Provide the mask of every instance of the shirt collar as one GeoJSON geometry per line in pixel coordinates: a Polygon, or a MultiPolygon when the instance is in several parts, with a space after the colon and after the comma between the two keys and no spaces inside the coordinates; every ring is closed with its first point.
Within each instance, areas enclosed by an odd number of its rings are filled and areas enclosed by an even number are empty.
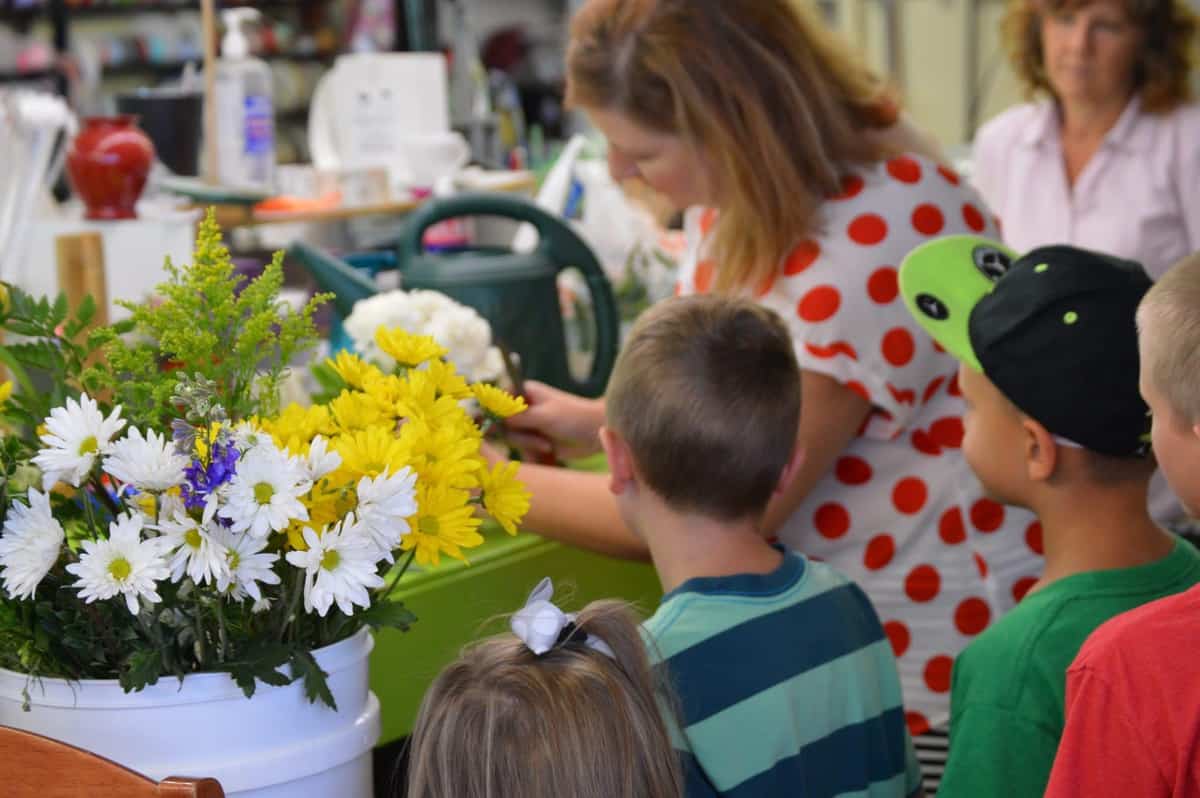
{"type": "MultiPolygon", "coordinates": [[[[1140,95],[1136,92],[1126,106],[1116,123],[1106,136],[1104,142],[1104,146],[1133,150],[1143,150],[1150,146],[1150,128],[1145,122],[1145,116],[1142,112],[1140,95]]],[[[1023,143],[1029,146],[1040,146],[1056,140],[1058,136],[1059,122],[1057,105],[1052,99],[1039,104],[1035,115],[1023,132],[1023,143]]]]}

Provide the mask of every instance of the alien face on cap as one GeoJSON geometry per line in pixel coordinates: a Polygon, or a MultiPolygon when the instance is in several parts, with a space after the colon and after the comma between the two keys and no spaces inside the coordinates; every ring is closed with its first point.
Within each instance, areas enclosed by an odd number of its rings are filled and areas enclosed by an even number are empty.
{"type": "Polygon", "coordinates": [[[994,241],[973,236],[960,235],[942,238],[917,247],[904,260],[899,276],[901,292],[910,311],[923,328],[949,352],[978,371],[982,371],[969,337],[968,324],[971,312],[979,301],[993,290],[995,284],[1007,271],[1018,255],[994,241]]]}

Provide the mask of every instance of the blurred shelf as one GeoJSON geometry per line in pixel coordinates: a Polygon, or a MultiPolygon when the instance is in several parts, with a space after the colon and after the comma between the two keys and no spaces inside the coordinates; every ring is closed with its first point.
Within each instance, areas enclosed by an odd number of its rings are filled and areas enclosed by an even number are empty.
{"type": "Polygon", "coordinates": [[[0,70],[0,83],[35,82],[56,79],[59,74],[58,70],[53,68],[29,71],[5,70],[0,70]]]}
{"type": "MultiPolygon", "coordinates": [[[[198,0],[184,0],[180,2],[160,1],[152,2],[117,3],[105,2],[86,5],[67,4],[65,10],[68,17],[76,19],[91,17],[109,17],[148,13],[171,13],[179,11],[197,11],[201,8],[198,0]]],[[[219,7],[253,6],[259,10],[296,9],[303,8],[321,0],[248,0],[232,2],[218,2],[219,7]]],[[[0,0],[0,21],[11,19],[26,19],[50,12],[49,4],[45,2],[29,5],[21,5],[0,0]]]]}
{"type": "MultiPolygon", "coordinates": [[[[142,61],[103,66],[104,77],[117,77],[135,75],[144,75],[148,73],[163,75],[180,73],[189,61],[184,59],[159,62],[142,61]]],[[[304,63],[331,63],[338,53],[271,53],[256,56],[268,62],[275,61],[286,61],[304,63]]],[[[202,59],[198,55],[192,62],[199,64],[202,59]]]]}

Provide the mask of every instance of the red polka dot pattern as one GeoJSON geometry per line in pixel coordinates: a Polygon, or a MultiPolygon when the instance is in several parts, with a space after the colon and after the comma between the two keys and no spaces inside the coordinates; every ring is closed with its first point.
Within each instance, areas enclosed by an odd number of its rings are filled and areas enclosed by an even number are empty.
{"type": "Polygon", "coordinates": [[[933,236],[939,234],[945,226],[945,219],[940,209],[930,204],[922,204],[915,209],[912,215],[912,226],[920,233],[927,236],[933,236]]]}
{"type": "Polygon", "coordinates": [[[870,246],[877,245],[887,237],[887,225],[883,218],[876,214],[862,214],[851,222],[847,232],[852,241],[863,246],[870,246]]]}
{"type": "Polygon", "coordinates": [[[707,236],[715,224],[718,217],[718,211],[713,208],[707,208],[702,213],[699,222],[699,227],[702,235],[707,236]]]}
{"type": "Polygon", "coordinates": [[[945,382],[946,378],[944,377],[937,377],[928,385],[924,392],[922,400],[924,404],[930,402],[945,382]]]}
{"type": "Polygon", "coordinates": [[[898,367],[904,366],[911,362],[915,353],[915,342],[910,332],[903,328],[894,328],[885,334],[882,344],[882,351],[885,359],[892,365],[898,367]]]}
{"type": "Polygon", "coordinates": [[[924,715],[918,712],[908,710],[905,714],[906,722],[909,730],[910,736],[918,736],[926,733],[930,731],[931,727],[930,723],[924,715]]]}
{"type": "Polygon", "coordinates": [[[761,298],[769,294],[774,287],[779,272],[772,272],[764,277],[759,283],[755,290],[756,297],[761,298]]]}
{"type": "Polygon", "coordinates": [[[924,670],[924,679],[930,690],[936,693],[949,693],[951,686],[951,678],[953,659],[945,655],[941,655],[928,660],[924,670]]]}
{"type": "Polygon", "coordinates": [[[1004,507],[996,502],[989,499],[981,499],[974,504],[970,510],[971,521],[975,528],[984,533],[991,533],[996,531],[1003,525],[1005,514],[1004,507]]]}
{"type": "Polygon", "coordinates": [[[939,165],[937,171],[944,179],[952,185],[957,186],[960,184],[960,176],[954,171],[943,165],[939,165]]]}
{"type": "Polygon", "coordinates": [[[798,244],[792,251],[787,258],[784,265],[784,275],[789,276],[794,276],[809,268],[821,255],[820,245],[815,240],[807,239],[798,244]]]}
{"type": "Polygon", "coordinates": [[[845,387],[857,394],[865,400],[869,402],[872,400],[869,392],[864,385],[856,381],[850,381],[845,383],[845,387]]]}
{"type": "Polygon", "coordinates": [[[945,511],[939,521],[939,536],[946,544],[956,545],[966,541],[966,530],[961,510],[956,506],[945,511]]]}
{"type": "Polygon", "coordinates": [[[964,635],[969,636],[977,635],[985,629],[991,620],[991,610],[986,601],[977,597],[971,597],[961,602],[956,609],[954,615],[956,628],[964,635]]]}
{"type": "Polygon", "coordinates": [[[898,295],[898,274],[895,268],[888,266],[876,270],[868,280],[868,294],[872,300],[878,304],[885,305],[894,301],[898,295]]]}
{"type": "Polygon", "coordinates": [[[893,490],[893,502],[897,510],[904,514],[911,515],[918,513],[925,505],[928,495],[927,487],[923,480],[917,477],[908,477],[898,481],[893,490]]]}
{"type": "Polygon", "coordinates": [[[851,199],[859,194],[862,190],[865,184],[861,176],[857,175],[846,175],[841,180],[841,188],[840,193],[832,195],[828,198],[833,201],[842,201],[851,199]]]}
{"type": "Polygon", "coordinates": [[[879,570],[887,566],[893,558],[895,553],[895,540],[890,534],[881,534],[874,537],[868,544],[864,552],[863,562],[865,567],[870,570],[879,570]]]}
{"type": "Polygon", "coordinates": [[[898,621],[888,621],[883,626],[885,633],[889,639],[891,645],[896,658],[902,657],[908,649],[911,642],[911,635],[906,625],[898,621]]]}
{"type": "Polygon", "coordinates": [[[709,260],[704,260],[697,265],[694,277],[694,282],[696,289],[699,293],[708,293],[712,285],[715,273],[715,265],[713,261],[709,260]]]}
{"type": "Polygon", "coordinates": [[[913,569],[905,579],[905,591],[909,598],[916,602],[922,603],[934,600],[940,591],[940,573],[931,565],[920,565],[913,569]]]}
{"type": "Polygon", "coordinates": [[[941,448],[928,432],[924,430],[918,429],[912,433],[911,440],[913,447],[918,451],[926,455],[936,457],[941,455],[941,448]]]}
{"type": "Polygon", "coordinates": [[[812,289],[801,299],[798,305],[798,315],[805,321],[812,323],[819,323],[827,320],[836,314],[841,304],[841,296],[837,289],[829,285],[823,285],[812,289]]]}
{"type": "Polygon", "coordinates": [[[947,390],[948,394],[955,397],[960,397],[962,396],[957,373],[955,373],[951,378],[947,390]]]}
{"type": "Polygon", "coordinates": [[[886,168],[889,174],[895,179],[903,183],[912,184],[919,182],[922,175],[922,171],[920,166],[914,159],[907,157],[899,157],[891,160],[887,163],[886,168]]]}
{"type": "Polygon", "coordinates": [[[850,344],[843,341],[836,341],[826,346],[821,346],[806,342],[804,346],[807,351],[815,357],[822,359],[831,359],[841,355],[848,357],[852,360],[857,360],[858,356],[857,351],[850,344]]]}
{"type": "Polygon", "coordinates": [[[947,448],[960,448],[964,435],[964,427],[961,419],[957,417],[947,417],[935,421],[930,428],[930,433],[933,439],[941,446],[947,448]]]}
{"type": "Polygon", "coordinates": [[[965,203],[962,208],[962,214],[964,222],[971,230],[977,233],[982,233],[986,227],[986,221],[984,216],[980,210],[970,203],[965,203]]]}
{"type": "Polygon", "coordinates": [[[839,459],[835,465],[835,476],[842,484],[854,486],[866,484],[873,477],[873,471],[869,463],[865,460],[855,456],[846,456],[839,459]]]}
{"type": "Polygon", "coordinates": [[[1033,552],[1039,555],[1044,555],[1043,538],[1043,528],[1040,522],[1034,521],[1027,529],[1025,535],[1025,539],[1028,546],[1033,552]]]}
{"type": "Polygon", "coordinates": [[[973,556],[978,570],[982,579],[986,579],[989,571],[988,565],[985,559],[976,552],[973,556]]]}
{"type": "Polygon", "coordinates": [[[829,540],[838,539],[847,533],[851,525],[851,518],[849,513],[842,505],[835,503],[827,503],[818,508],[814,515],[814,524],[821,535],[829,540]]]}
{"type": "Polygon", "coordinates": [[[1015,601],[1020,603],[1036,583],[1037,579],[1033,577],[1025,577],[1017,581],[1012,587],[1012,594],[1015,601]]]}

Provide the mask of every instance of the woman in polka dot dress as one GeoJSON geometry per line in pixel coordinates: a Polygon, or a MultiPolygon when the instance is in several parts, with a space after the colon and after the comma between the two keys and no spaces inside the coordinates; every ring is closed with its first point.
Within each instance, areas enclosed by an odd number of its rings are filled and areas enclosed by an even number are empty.
{"type": "MultiPolygon", "coordinates": [[[[960,454],[962,402],[955,379],[957,364],[920,331],[898,298],[896,266],[911,249],[934,236],[969,232],[995,236],[996,230],[979,197],[938,161],[899,116],[880,82],[792,0],[731,3],[724,0],[589,0],[574,19],[568,59],[569,97],[606,136],[614,178],[640,177],[687,211],[688,250],[677,291],[750,293],[789,323],[802,369],[803,408],[799,436],[806,459],[796,479],[769,507],[764,524],[790,547],[833,564],[857,580],[873,600],[897,655],[911,731],[927,755],[947,724],[951,665],[957,652],[1024,593],[1039,571],[1040,538],[1031,517],[985,499],[960,454]]],[[[520,474],[535,495],[527,526],[550,537],[616,554],[644,557],[645,547],[624,528],[603,477],[544,466],[524,465],[520,474]]],[[[592,446],[603,417],[603,404],[532,384],[529,411],[511,421],[527,432],[530,445],[568,458],[592,446]]],[[[935,754],[924,757],[928,772],[936,778],[935,754]]]]}

